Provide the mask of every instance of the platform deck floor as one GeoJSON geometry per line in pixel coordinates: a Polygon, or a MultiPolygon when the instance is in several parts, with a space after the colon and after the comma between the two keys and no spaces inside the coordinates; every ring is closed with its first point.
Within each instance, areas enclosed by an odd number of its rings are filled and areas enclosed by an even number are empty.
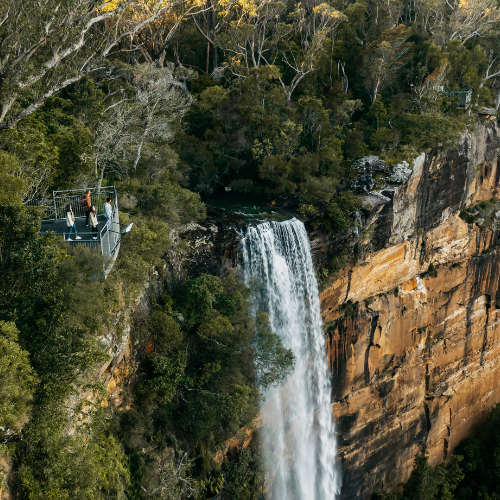
{"type": "MultiPolygon", "coordinates": [[[[40,234],[42,234],[48,231],[53,231],[57,234],[64,234],[65,240],[69,229],[66,223],[66,219],[61,219],[54,221],[42,221],[40,234]]],[[[78,235],[81,236],[81,240],[76,241],[93,241],[92,228],[89,224],[87,228],[85,225],[85,217],[79,217],[75,219],[76,228],[78,235]]],[[[98,224],[97,228],[98,232],[97,237],[105,224],[105,219],[104,215],[98,215],[98,224]]],[[[74,232],[71,237],[74,239],[74,232]]]]}

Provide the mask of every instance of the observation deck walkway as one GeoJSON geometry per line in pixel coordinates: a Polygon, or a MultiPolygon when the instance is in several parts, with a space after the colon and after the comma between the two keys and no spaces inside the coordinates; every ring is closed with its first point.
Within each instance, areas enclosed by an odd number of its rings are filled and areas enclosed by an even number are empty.
{"type": "MultiPolygon", "coordinates": [[[[40,206],[44,208],[45,212],[39,233],[43,234],[51,230],[67,239],[68,229],[66,222],[66,205],[71,202],[77,232],[81,239],[75,239],[73,234],[69,243],[71,246],[83,245],[92,249],[96,249],[107,258],[114,260],[118,253],[122,233],[120,229],[116,188],[112,186],[98,188],[88,188],[81,190],[54,191],[51,198],[44,198],[32,200],[25,204],[29,206],[40,206]],[[94,240],[91,226],[85,226],[85,212],[79,201],[86,190],[90,190],[91,203],[95,206],[98,220],[97,231],[97,239],[94,240]],[[112,217],[107,222],[104,213],[104,206],[107,198],[111,198],[112,210],[112,217]]],[[[111,269],[110,265],[105,274],[111,269]]]]}

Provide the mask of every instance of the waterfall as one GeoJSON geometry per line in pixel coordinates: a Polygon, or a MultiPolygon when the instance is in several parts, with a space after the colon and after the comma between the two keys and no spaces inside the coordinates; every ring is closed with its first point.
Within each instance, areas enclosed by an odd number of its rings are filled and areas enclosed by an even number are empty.
{"type": "Polygon", "coordinates": [[[326,358],[325,341],[320,314],[319,293],[312,260],[309,241],[304,225],[296,218],[283,222],[268,222],[248,228],[242,239],[243,264],[245,283],[256,288],[253,305],[254,311],[261,310],[268,313],[272,330],[280,336],[284,345],[292,350],[296,358],[294,373],[282,387],[271,389],[265,392],[265,402],[261,408],[263,449],[269,488],[268,496],[274,500],[334,500],[340,490],[340,479],[335,467],[336,447],[331,409],[331,381],[326,358]]]}

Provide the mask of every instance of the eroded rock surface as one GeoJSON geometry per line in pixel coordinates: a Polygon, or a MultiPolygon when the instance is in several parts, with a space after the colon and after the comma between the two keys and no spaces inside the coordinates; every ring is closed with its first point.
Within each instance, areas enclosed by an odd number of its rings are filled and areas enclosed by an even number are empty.
{"type": "MultiPolygon", "coordinates": [[[[361,238],[362,245],[371,250],[360,264],[342,270],[321,295],[322,311],[325,321],[334,391],[333,413],[338,422],[339,454],[344,470],[343,498],[368,498],[374,491],[389,491],[409,478],[419,441],[426,441],[432,465],[445,461],[460,441],[471,434],[493,405],[500,400],[500,262],[499,237],[500,211],[492,197],[500,198],[500,170],[498,166],[500,131],[496,123],[483,122],[453,150],[440,154],[423,155],[416,160],[408,180],[393,190],[391,200],[380,207],[364,206],[363,229],[373,243],[361,238]],[[489,219],[476,217],[472,223],[465,221],[463,209],[488,202],[489,219]]],[[[367,197],[376,198],[377,194],[367,193],[367,197]]]]}

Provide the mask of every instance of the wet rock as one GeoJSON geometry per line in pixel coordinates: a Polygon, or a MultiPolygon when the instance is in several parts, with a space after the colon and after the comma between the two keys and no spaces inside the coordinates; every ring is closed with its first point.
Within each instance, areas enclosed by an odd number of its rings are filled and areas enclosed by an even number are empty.
{"type": "Polygon", "coordinates": [[[182,282],[190,278],[195,278],[203,274],[211,274],[219,276],[225,276],[230,272],[234,272],[238,265],[239,233],[246,224],[246,220],[234,213],[221,209],[208,208],[207,213],[207,219],[197,224],[192,223],[180,229],[173,237],[183,240],[185,249],[181,260],[172,254],[168,260],[170,280],[174,282],[182,282]]]}
{"type": "Polygon", "coordinates": [[[385,161],[381,160],[378,156],[370,155],[371,156],[366,156],[354,162],[352,166],[353,170],[354,170],[360,174],[379,174],[384,172],[389,168],[385,161]]]}
{"type": "Polygon", "coordinates": [[[394,166],[387,178],[388,181],[395,184],[402,184],[407,182],[410,177],[412,170],[408,162],[404,161],[394,166]]]}

